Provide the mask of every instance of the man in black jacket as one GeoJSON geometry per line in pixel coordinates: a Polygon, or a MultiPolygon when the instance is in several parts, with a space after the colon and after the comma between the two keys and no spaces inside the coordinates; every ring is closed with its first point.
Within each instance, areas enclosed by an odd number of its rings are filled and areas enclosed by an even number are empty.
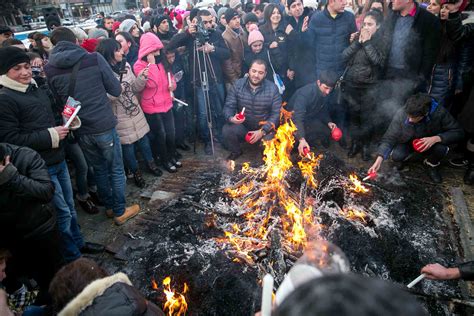
{"type": "Polygon", "coordinates": [[[212,154],[211,142],[208,121],[208,117],[212,119],[212,124],[218,135],[220,137],[223,119],[222,112],[225,96],[223,75],[221,66],[222,62],[230,57],[230,53],[222,37],[222,33],[218,30],[214,30],[212,27],[213,18],[210,12],[206,10],[200,10],[197,15],[193,18],[191,23],[187,32],[181,33],[174,36],[167,47],[168,49],[173,50],[181,46],[186,46],[189,55],[191,76],[195,75],[194,81],[195,85],[195,92],[197,100],[197,114],[200,136],[205,145],[205,154],[212,154]],[[209,105],[211,113],[207,113],[205,98],[203,91],[202,83],[200,79],[201,74],[204,70],[204,65],[205,61],[207,66],[206,76],[208,81],[209,95],[209,105]],[[197,30],[198,22],[209,34],[209,39],[202,39],[201,34],[197,30]],[[204,60],[203,55],[210,57],[204,60]]]}
{"type": "Polygon", "coordinates": [[[40,296],[44,299],[43,295],[47,295],[49,284],[57,270],[61,267],[63,261],[58,242],[58,234],[54,212],[51,202],[55,191],[49,175],[47,166],[39,154],[30,148],[17,146],[0,142],[0,249],[4,248],[9,249],[12,255],[6,270],[7,278],[2,282],[8,293],[14,293],[20,285],[18,278],[25,275],[32,277],[37,281],[40,287],[40,296]]]}
{"type": "Polygon", "coordinates": [[[428,279],[437,280],[445,280],[460,279],[470,281],[474,281],[474,261],[470,261],[457,265],[459,267],[447,268],[437,263],[435,264],[429,264],[422,268],[421,273],[424,273],[428,279]]]}
{"type": "Polygon", "coordinates": [[[298,142],[298,153],[303,156],[306,147],[309,151],[310,145],[315,146],[316,140],[319,135],[323,135],[321,141],[326,148],[329,143],[329,135],[331,130],[337,127],[336,124],[331,121],[327,105],[328,96],[333,88],[337,79],[336,74],[332,72],[322,71],[319,79],[315,82],[308,84],[297,90],[290,100],[287,108],[294,111],[293,117],[293,121],[297,129],[295,134],[295,138],[298,142]]]}
{"type": "Polygon", "coordinates": [[[375,162],[369,169],[369,173],[376,172],[380,169],[382,162],[390,156],[393,161],[402,163],[408,160],[414,152],[414,147],[418,147],[417,150],[425,158],[424,163],[427,168],[428,174],[433,182],[438,183],[442,183],[442,178],[438,170],[441,160],[445,157],[449,150],[448,146],[457,143],[463,139],[464,133],[459,124],[444,107],[440,105],[427,94],[417,94],[408,98],[405,107],[399,110],[393,119],[388,129],[382,139],[377,151],[378,155],[375,162]],[[418,142],[413,143],[414,140],[418,140],[418,142]]]}
{"type": "Polygon", "coordinates": [[[274,129],[279,125],[279,118],[282,100],[276,85],[272,82],[265,80],[266,72],[266,65],[264,61],[257,59],[251,65],[247,76],[236,81],[229,91],[224,108],[224,116],[227,122],[223,128],[223,139],[231,153],[227,159],[230,160],[236,160],[242,153],[240,144],[244,139],[247,133],[251,133],[251,138],[247,141],[251,144],[255,144],[263,138],[270,139],[274,136],[274,129]],[[238,117],[245,106],[244,118],[238,117]]]}

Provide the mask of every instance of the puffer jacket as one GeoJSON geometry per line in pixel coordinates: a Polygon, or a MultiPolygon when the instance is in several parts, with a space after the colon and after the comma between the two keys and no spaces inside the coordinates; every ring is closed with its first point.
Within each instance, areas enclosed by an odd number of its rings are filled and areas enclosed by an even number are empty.
{"type": "Polygon", "coordinates": [[[248,81],[247,75],[243,78],[237,80],[230,90],[227,96],[223,112],[227,121],[237,113],[242,111],[245,106],[245,121],[243,124],[250,130],[259,128],[261,122],[263,130],[267,133],[271,131],[273,127],[277,127],[279,123],[279,119],[282,100],[278,90],[275,84],[267,80],[263,80],[260,86],[253,92],[248,81]]]}
{"type": "Polygon", "coordinates": [[[342,54],[344,60],[347,64],[347,71],[344,80],[348,81],[351,85],[356,87],[374,84],[382,77],[383,70],[387,56],[387,46],[379,30],[375,33],[371,39],[361,44],[358,40],[354,40],[349,47],[344,50],[342,54]]]}
{"type": "Polygon", "coordinates": [[[448,145],[454,144],[462,140],[464,136],[463,130],[459,124],[444,107],[433,99],[430,112],[421,122],[411,125],[408,121],[407,115],[404,108],[399,109],[382,139],[377,151],[378,155],[387,159],[396,144],[411,142],[413,139],[426,137],[437,136],[441,137],[441,144],[448,145]]]}
{"type": "MultiPolygon", "coordinates": [[[[148,79],[145,88],[142,93],[141,104],[144,113],[148,114],[161,113],[166,113],[173,107],[173,101],[169,89],[168,75],[162,63],[150,64],[149,67],[148,79]]],[[[135,74],[138,74],[147,67],[148,63],[143,60],[151,52],[162,49],[163,45],[157,36],[152,33],[146,33],[141,36],[138,58],[134,66],[134,70],[135,74]]],[[[176,87],[173,76],[171,74],[172,85],[176,87]]]]}
{"type": "Polygon", "coordinates": [[[271,57],[275,56],[273,55],[279,56],[279,63],[275,64],[272,58],[272,62],[276,72],[281,76],[286,77],[286,73],[288,68],[288,43],[292,33],[288,36],[285,31],[287,25],[283,18],[276,30],[272,30],[271,25],[267,26],[266,23],[259,28],[261,32],[264,37],[264,44],[266,48],[270,50],[271,57]],[[277,42],[278,46],[272,49],[268,46],[273,42],[277,42]]]}
{"type": "Polygon", "coordinates": [[[25,239],[41,235],[53,229],[56,223],[52,205],[50,203],[53,197],[54,191],[54,186],[50,179],[47,168],[44,161],[36,151],[26,147],[21,147],[5,143],[0,143],[0,159],[4,159],[5,156],[10,156],[10,163],[0,174],[0,248],[9,246],[4,245],[17,239],[25,239]]]}
{"type": "Polygon", "coordinates": [[[247,41],[247,36],[241,28],[239,35],[227,26],[226,29],[222,34],[222,36],[230,52],[230,58],[223,61],[222,68],[226,84],[227,83],[233,83],[241,77],[242,73],[242,65],[244,57],[244,52],[247,41]]]}
{"type": "Polygon", "coordinates": [[[57,316],[100,316],[105,315],[128,316],[164,316],[164,313],[153,303],[145,299],[139,291],[133,287],[128,277],[122,273],[118,273],[111,276],[96,280],[91,283],[59,312],[57,316]]]}
{"type": "Polygon", "coordinates": [[[273,72],[270,66],[270,60],[275,71],[279,74],[279,70],[283,63],[283,57],[281,53],[280,55],[280,50],[273,50],[269,51],[267,47],[263,47],[261,51],[257,54],[253,53],[250,47],[245,48],[243,72],[247,73],[253,61],[257,59],[260,59],[266,62],[267,67],[266,71],[267,71],[266,79],[272,81],[273,81],[273,72]]]}
{"type": "Polygon", "coordinates": [[[433,68],[430,86],[428,92],[430,96],[434,98],[439,102],[445,102],[447,98],[454,93],[454,80],[456,76],[457,68],[455,64],[447,63],[441,64],[434,64],[433,68]]]}
{"type": "Polygon", "coordinates": [[[146,84],[146,80],[135,77],[129,64],[127,62],[125,68],[126,73],[122,76],[122,94],[117,98],[111,97],[112,109],[117,118],[118,122],[116,128],[121,144],[132,144],[145,136],[150,130],[149,126],[141,108],[136,94],[140,93],[144,88],[146,84]],[[126,107],[133,107],[133,111],[126,110],[126,107]]]}
{"type": "Polygon", "coordinates": [[[46,162],[48,166],[54,165],[64,160],[65,156],[58,134],[54,128],[57,125],[52,110],[52,104],[48,92],[47,85],[37,87],[34,81],[28,87],[10,79],[6,76],[2,76],[0,80],[0,85],[3,86],[0,90],[0,142],[6,142],[20,146],[25,146],[36,150],[46,162]]]}
{"type": "Polygon", "coordinates": [[[472,281],[474,280],[474,261],[471,261],[460,264],[458,267],[460,271],[461,279],[465,280],[472,281]]]}

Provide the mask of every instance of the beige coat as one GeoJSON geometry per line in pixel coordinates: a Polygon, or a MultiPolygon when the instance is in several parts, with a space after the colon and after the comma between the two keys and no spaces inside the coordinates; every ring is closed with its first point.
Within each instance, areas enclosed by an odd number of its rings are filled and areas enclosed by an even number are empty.
{"type": "Polygon", "coordinates": [[[226,26],[226,30],[222,34],[223,38],[230,51],[231,57],[223,62],[223,71],[225,78],[226,83],[234,83],[237,79],[241,78],[242,72],[242,65],[244,58],[244,52],[247,41],[247,37],[245,33],[241,28],[240,34],[235,33],[233,30],[226,26]]]}
{"type": "Polygon", "coordinates": [[[116,128],[122,145],[134,143],[146,135],[150,130],[150,129],[140,105],[137,95],[139,93],[145,88],[146,80],[140,78],[135,76],[129,64],[127,63],[125,68],[127,72],[123,75],[122,82],[122,94],[116,98],[109,95],[112,105],[112,109],[117,118],[118,122],[116,128]],[[127,111],[126,108],[131,106],[133,103],[133,111],[127,111]]]}

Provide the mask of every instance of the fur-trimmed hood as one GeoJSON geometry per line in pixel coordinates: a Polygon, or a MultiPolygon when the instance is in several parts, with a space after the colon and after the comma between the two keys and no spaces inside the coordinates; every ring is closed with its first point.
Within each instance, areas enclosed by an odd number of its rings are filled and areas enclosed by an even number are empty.
{"type": "Polygon", "coordinates": [[[115,284],[120,282],[133,286],[131,282],[127,276],[123,273],[120,272],[111,276],[93,281],[92,283],[85,287],[83,291],[79,294],[62,309],[58,314],[58,316],[74,316],[78,315],[88,307],[93,304],[94,299],[104,294],[106,290],[115,284]]]}

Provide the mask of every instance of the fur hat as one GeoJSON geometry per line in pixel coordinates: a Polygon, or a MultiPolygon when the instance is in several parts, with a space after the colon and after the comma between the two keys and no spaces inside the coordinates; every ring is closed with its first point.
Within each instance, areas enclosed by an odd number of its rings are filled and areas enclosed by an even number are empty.
{"type": "Polygon", "coordinates": [[[259,31],[257,26],[255,25],[251,25],[250,27],[250,31],[248,37],[248,45],[250,46],[254,43],[258,41],[260,41],[264,42],[264,38],[261,32],[259,31]]]}
{"type": "Polygon", "coordinates": [[[0,48],[0,61],[1,59],[0,68],[0,75],[4,75],[13,67],[19,64],[24,63],[30,63],[30,59],[28,55],[22,49],[12,46],[0,48]]]}

